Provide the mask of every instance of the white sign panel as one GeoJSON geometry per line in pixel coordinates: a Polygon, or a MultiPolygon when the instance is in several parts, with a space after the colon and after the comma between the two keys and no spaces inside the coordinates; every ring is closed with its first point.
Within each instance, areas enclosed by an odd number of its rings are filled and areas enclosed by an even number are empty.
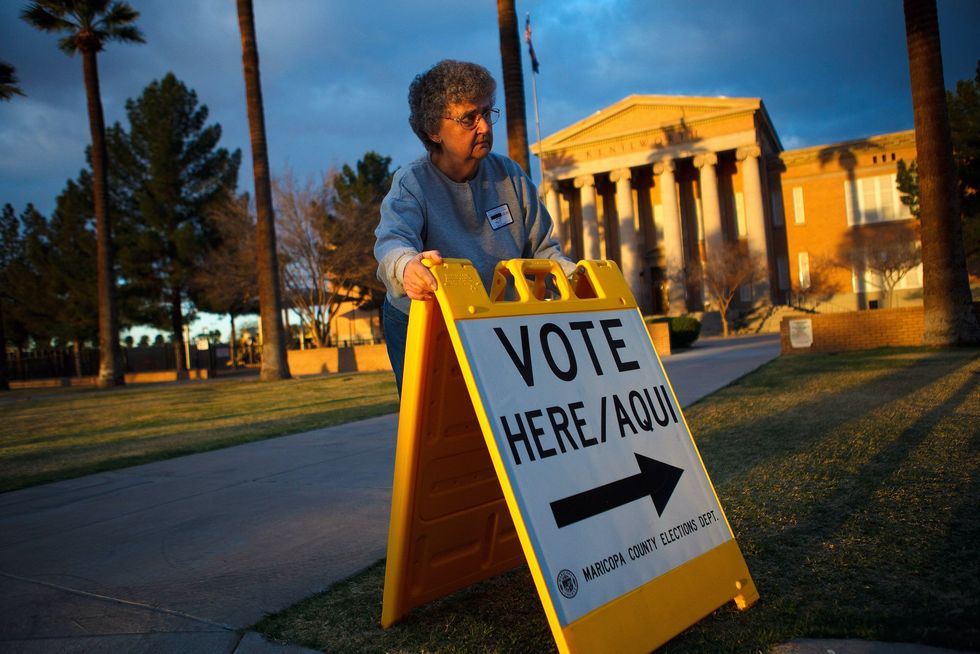
{"type": "Polygon", "coordinates": [[[789,321],[789,331],[791,346],[794,348],[807,348],[812,346],[813,338],[812,321],[809,319],[794,319],[789,321]]]}
{"type": "Polygon", "coordinates": [[[562,626],[733,538],[637,310],[621,310],[456,321],[456,325],[508,477],[562,626]]]}

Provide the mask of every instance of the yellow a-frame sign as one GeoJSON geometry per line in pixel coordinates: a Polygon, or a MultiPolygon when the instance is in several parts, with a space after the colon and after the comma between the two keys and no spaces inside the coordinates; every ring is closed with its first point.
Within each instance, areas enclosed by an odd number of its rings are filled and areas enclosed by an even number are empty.
{"type": "Polygon", "coordinates": [[[396,623],[410,609],[527,562],[559,652],[649,652],[729,600],[744,610],[759,596],[630,291],[614,262],[580,261],[574,290],[554,261],[513,260],[499,264],[489,295],[469,261],[448,259],[430,270],[439,282],[435,302],[412,302],[397,448],[382,618],[384,628],[396,623]],[[502,299],[511,285],[518,299],[502,299]]]}

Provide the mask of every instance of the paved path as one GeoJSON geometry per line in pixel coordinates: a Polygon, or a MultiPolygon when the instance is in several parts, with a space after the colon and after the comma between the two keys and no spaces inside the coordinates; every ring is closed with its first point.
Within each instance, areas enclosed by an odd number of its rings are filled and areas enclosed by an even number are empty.
{"type": "MultiPolygon", "coordinates": [[[[266,613],[282,609],[377,561],[385,554],[397,416],[390,415],[346,425],[0,494],[0,653],[127,652],[236,653],[299,652],[303,649],[272,645],[253,633],[239,633],[266,613]]],[[[778,355],[778,337],[769,335],[736,339],[705,339],[688,351],[665,358],[665,368],[684,407],[778,355]]]]}

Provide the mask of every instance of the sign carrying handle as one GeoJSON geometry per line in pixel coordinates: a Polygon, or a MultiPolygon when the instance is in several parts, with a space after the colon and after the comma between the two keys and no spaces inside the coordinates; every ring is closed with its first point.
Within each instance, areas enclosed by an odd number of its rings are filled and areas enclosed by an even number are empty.
{"type": "Polygon", "coordinates": [[[514,259],[499,262],[495,268],[490,295],[491,302],[501,301],[508,286],[508,281],[512,280],[520,302],[545,301],[548,290],[547,283],[550,277],[562,300],[567,300],[575,297],[568,280],[558,261],[551,259],[514,259]]]}

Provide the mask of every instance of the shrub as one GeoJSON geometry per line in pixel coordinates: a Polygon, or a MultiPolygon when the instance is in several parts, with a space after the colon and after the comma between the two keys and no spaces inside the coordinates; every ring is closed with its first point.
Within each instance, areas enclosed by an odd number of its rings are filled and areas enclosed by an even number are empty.
{"type": "Polygon", "coordinates": [[[689,316],[679,316],[670,318],[670,332],[671,348],[685,348],[691,346],[699,337],[701,329],[701,323],[696,318],[689,316]]]}
{"type": "Polygon", "coordinates": [[[696,318],[689,316],[680,316],[672,317],[663,316],[646,318],[644,322],[651,323],[658,323],[663,322],[668,323],[671,349],[685,348],[690,346],[698,339],[701,329],[701,323],[696,318]]]}

